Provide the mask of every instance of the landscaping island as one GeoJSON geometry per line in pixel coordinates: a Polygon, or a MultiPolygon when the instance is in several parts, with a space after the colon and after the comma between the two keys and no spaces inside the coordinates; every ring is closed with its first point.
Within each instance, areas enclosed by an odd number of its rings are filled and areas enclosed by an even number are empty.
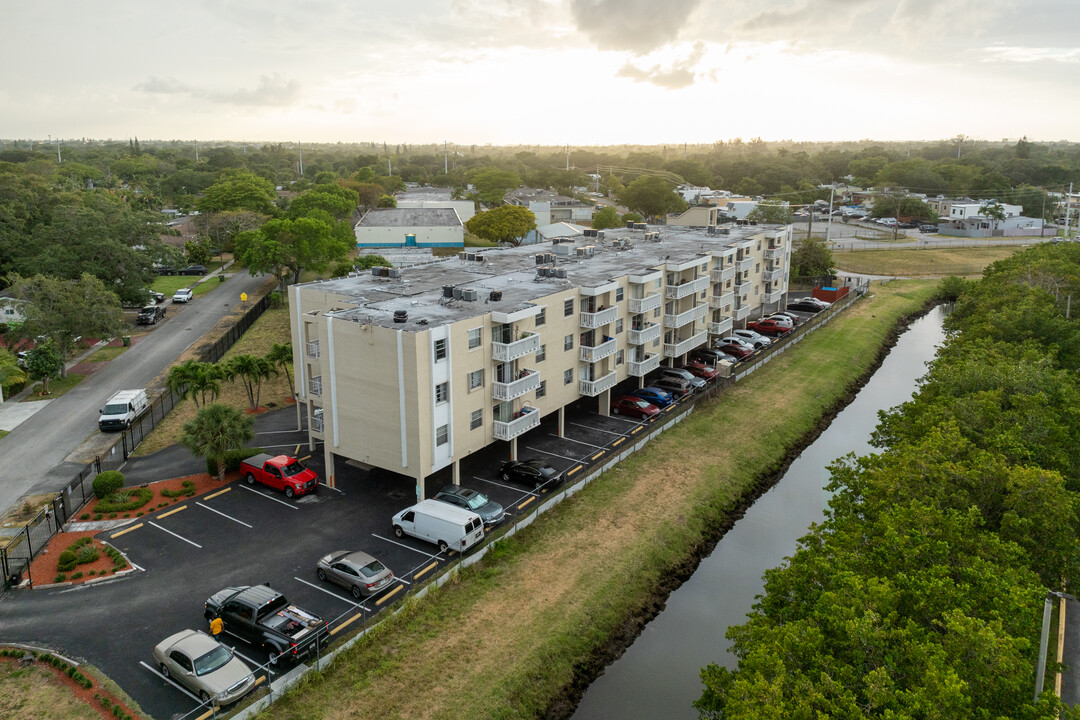
{"type": "Polygon", "coordinates": [[[383,717],[469,719],[474,718],[567,717],[592,679],[629,644],[752,501],[774,483],[792,458],[813,440],[873,372],[909,319],[928,308],[938,281],[895,281],[870,287],[872,294],[713,401],[701,402],[685,421],[511,538],[498,542],[484,560],[374,629],[323,673],[310,673],[297,688],[260,714],[258,718],[352,718],[378,707],[383,717]]]}

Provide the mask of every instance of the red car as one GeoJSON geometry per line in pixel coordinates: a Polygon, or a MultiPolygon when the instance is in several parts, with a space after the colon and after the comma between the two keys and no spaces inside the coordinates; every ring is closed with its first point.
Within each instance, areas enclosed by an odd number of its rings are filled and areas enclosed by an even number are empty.
{"type": "Polygon", "coordinates": [[[710,381],[716,378],[718,374],[716,370],[703,362],[696,360],[685,364],[681,367],[697,377],[710,381]]]}
{"type": "Polygon", "coordinates": [[[618,398],[611,403],[611,412],[616,415],[621,414],[645,419],[658,414],[660,412],[659,408],[638,397],[627,395],[618,398]]]}
{"type": "Polygon", "coordinates": [[[791,331],[792,327],[790,325],[786,325],[775,319],[769,318],[747,323],[746,328],[766,335],[783,335],[791,331]]]}
{"type": "Polygon", "coordinates": [[[745,344],[732,342],[727,342],[714,345],[715,349],[740,359],[748,357],[752,354],[752,350],[748,348],[745,344]]]}

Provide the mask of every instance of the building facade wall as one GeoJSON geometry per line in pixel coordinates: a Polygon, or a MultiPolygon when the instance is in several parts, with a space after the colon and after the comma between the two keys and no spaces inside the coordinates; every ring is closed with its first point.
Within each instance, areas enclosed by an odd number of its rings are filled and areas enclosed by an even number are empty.
{"type": "Polygon", "coordinates": [[[417,247],[464,247],[464,230],[461,225],[453,226],[376,227],[357,226],[355,227],[356,244],[358,248],[401,247],[406,246],[406,235],[414,235],[417,247]]]}

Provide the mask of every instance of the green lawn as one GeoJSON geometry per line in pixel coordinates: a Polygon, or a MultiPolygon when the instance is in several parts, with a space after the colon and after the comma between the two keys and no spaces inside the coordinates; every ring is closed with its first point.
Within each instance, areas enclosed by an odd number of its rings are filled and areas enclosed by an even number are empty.
{"type": "Polygon", "coordinates": [[[21,402],[30,402],[49,399],[54,399],[63,395],[75,387],[85,379],[86,375],[76,374],[69,374],[64,378],[56,378],[49,381],[49,394],[44,396],[39,394],[41,383],[34,383],[34,388],[32,392],[24,398],[21,402]]]}
{"type": "Polygon", "coordinates": [[[91,355],[86,361],[89,362],[106,362],[115,358],[127,350],[129,348],[123,346],[117,347],[106,346],[101,348],[91,355]]]}
{"type": "Polygon", "coordinates": [[[866,250],[833,254],[833,258],[840,272],[849,272],[876,275],[888,275],[898,277],[946,277],[952,275],[964,277],[981,276],[983,268],[996,261],[1009,256],[1025,248],[1019,246],[1013,247],[906,249],[896,250],[866,250]]]}

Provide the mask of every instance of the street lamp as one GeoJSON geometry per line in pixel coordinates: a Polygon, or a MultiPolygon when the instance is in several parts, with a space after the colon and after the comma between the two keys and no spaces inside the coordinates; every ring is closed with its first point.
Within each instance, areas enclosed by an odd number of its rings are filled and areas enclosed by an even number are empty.
{"type": "Polygon", "coordinates": [[[1048,591],[1044,601],[1044,607],[1039,654],[1036,671],[1036,681],[1034,695],[1035,702],[1043,690],[1046,660],[1048,647],[1049,626],[1052,608],[1052,596],[1061,599],[1076,599],[1064,593],[1055,591],[1048,591]]]}

